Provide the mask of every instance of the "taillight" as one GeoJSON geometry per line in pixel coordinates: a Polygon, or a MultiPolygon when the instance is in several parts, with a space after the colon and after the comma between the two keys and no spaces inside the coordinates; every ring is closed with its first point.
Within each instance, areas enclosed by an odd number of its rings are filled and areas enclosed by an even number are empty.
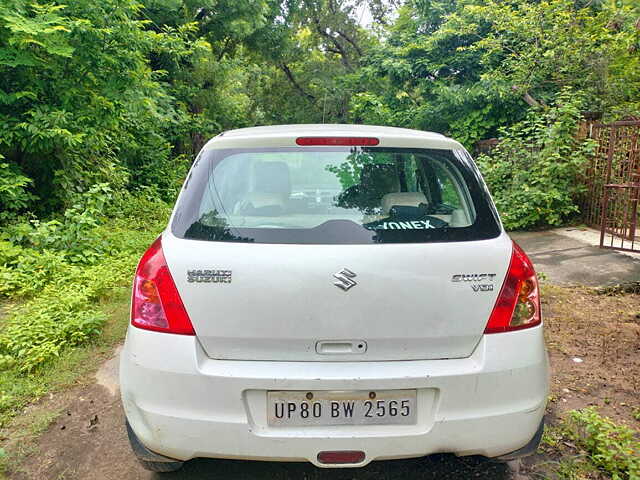
{"type": "Polygon", "coordinates": [[[131,324],[139,328],[162,332],[187,335],[195,335],[194,330],[167,265],[162,249],[161,238],[157,238],[144,254],[139,263],[134,279],[131,314],[131,324]]]}
{"type": "Polygon", "coordinates": [[[514,241],[510,265],[503,285],[487,325],[484,333],[500,333],[532,327],[541,323],[539,289],[536,274],[532,263],[523,250],[514,241]]]}
{"type": "Polygon", "coordinates": [[[379,144],[379,139],[374,137],[298,137],[296,140],[296,144],[302,146],[375,146],[379,144]]]}

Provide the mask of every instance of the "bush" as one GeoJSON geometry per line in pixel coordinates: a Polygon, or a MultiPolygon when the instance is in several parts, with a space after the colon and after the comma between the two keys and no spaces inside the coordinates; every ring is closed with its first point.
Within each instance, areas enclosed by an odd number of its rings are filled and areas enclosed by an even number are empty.
{"type": "Polygon", "coordinates": [[[577,141],[576,133],[580,119],[581,101],[569,90],[565,90],[557,97],[555,106],[530,112],[525,120],[503,130],[499,145],[489,154],[478,157],[478,164],[490,189],[505,226],[509,230],[561,225],[571,216],[580,211],[575,199],[582,189],[578,179],[587,158],[594,148],[593,140],[577,141]]]}
{"type": "Polygon", "coordinates": [[[155,187],[141,187],[132,193],[124,191],[116,192],[113,199],[106,211],[106,214],[124,227],[129,228],[145,230],[151,225],[157,226],[160,228],[164,227],[171,213],[171,206],[160,199],[160,193],[155,187]]]}
{"type": "Polygon", "coordinates": [[[636,432],[626,426],[616,424],[608,418],[600,416],[595,408],[591,407],[581,410],[571,411],[567,424],[569,434],[576,444],[588,452],[590,460],[598,467],[610,475],[613,480],[640,480],[640,443],[635,437],[636,432]]]}
{"type": "Polygon", "coordinates": [[[20,222],[6,228],[0,241],[0,296],[13,298],[22,297],[23,301],[9,311],[0,334],[0,369],[12,369],[24,373],[32,372],[59,355],[64,349],[84,343],[99,333],[106,317],[98,306],[98,300],[113,288],[130,283],[137,262],[141,254],[163,228],[170,212],[169,206],[149,192],[145,195],[118,194],[109,205],[110,191],[105,185],[99,185],[79,197],[78,202],[68,209],[60,220],[20,222]],[[124,209],[118,219],[103,217],[105,210],[116,216],[118,205],[124,209]]]}
{"type": "Polygon", "coordinates": [[[29,297],[41,292],[46,285],[52,282],[54,278],[64,276],[65,269],[70,267],[63,253],[46,250],[41,252],[12,244],[6,241],[0,241],[0,296],[10,297],[14,296],[23,297],[29,297]]]}
{"type": "MultiPolygon", "coordinates": [[[[50,251],[38,252],[18,247],[7,247],[6,242],[0,243],[0,256],[4,255],[5,264],[0,266],[0,279],[11,279],[0,287],[0,294],[15,296],[21,295],[29,298],[9,311],[0,334],[0,368],[15,368],[22,372],[31,372],[61,353],[63,349],[81,344],[99,333],[105,318],[98,305],[98,300],[112,289],[129,283],[140,254],[156,235],[154,231],[146,232],[123,230],[117,235],[113,234],[112,239],[123,239],[135,236],[135,240],[121,244],[122,249],[116,254],[103,256],[100,262],[93,265],[81,265],[69,263],[63,256],[50,251]]],[[[119,245],[113,244],[114,250],[119,245]]]]}
{"type": "Polygon", "coordinates": [[[99,333],[106,316],[97,307],[97,300],[111,289],[124,284],[129,281],[138,258],[137,254],[128,253],[117,257],[108,257],[101,264],[90,266],[71,265],[62,263],[45,287],[40,289],[33,298],[15,307],[9,312],[0,336],[0,367],[9,368],[16,368],[23,372],[31,371],[58,355],[65,348],[80,344],[99,333]]]}
{"type": "MultiPolygon", "coordinates": [[[[45,363],[54,356],[58,356],[63,348],[78,345],[99,332],[105,317],[103,313],[88,306],[89,296],[81,289],[71,288],[57,293],[55,297],[46,298],[42,296],[13,312],[0,337],[0,367],[16,367],[22,372],[28,372],[45,363]]],[[[51,289],[45,289],[43,293],[53,293],[51,289]]]]}
{"type": "Polygon", "coordinates": [[[2,235],[3,239],[40,251],[52,250],[63,253],[64,257],[73,263],[83,263],[88,264],[95,263],[106,250],[106,244],[97,234],[96,229],[104,215],[104,211],[111,198],[111,188],[106,184],[96,184],[86,192],[76,196],[73,205],[65,210],[61,218],[44,221],[34,218],[28,221],[19,222],[6,227],[2,235]]]}
{"type": "Polygon", "coordinates": [[[10,164],[1,162],[4,157],[0,154],[0,224],[13,217],[15,213],[27,207],[31,201],[36,198],[27,191],[27,187],[32,184],[32,180],[18,172],[16,167],[12,167],[10,164]]]}

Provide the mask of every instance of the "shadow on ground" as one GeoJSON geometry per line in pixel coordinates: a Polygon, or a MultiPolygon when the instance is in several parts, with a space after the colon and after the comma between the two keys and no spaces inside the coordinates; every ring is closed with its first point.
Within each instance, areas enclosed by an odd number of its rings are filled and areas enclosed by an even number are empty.
{"type": "Polygon", "coordinates": [[[196,480],[212,479],[237,480],[293,480],[375,480],[408,479],[430,480],[467,479],[507,480],[513,477],[507,464],[493,463],[482,457],[469,457],[459,458],[452,455],[440,454],[418,459],[373,462],[364,468],[352,469],[320,469],[308,463],[251,462],[243,461],[198,459],[187,462],[181,471],[168,474],[157,474],[151,478],[159,480],[181,480],[185,479],[196,480]]]}

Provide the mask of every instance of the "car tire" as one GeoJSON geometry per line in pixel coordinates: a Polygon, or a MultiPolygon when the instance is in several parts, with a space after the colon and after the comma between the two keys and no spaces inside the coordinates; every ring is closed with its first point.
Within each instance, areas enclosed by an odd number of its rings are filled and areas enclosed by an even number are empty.
{"type": "Polygon", "coordinates": [[[156,462],[143,460],[139,458],[137,459],[144,468],[149,471],[159,473],[164,473],[173,472],[178,470],[182,468],[184,462],[156,462]]]}

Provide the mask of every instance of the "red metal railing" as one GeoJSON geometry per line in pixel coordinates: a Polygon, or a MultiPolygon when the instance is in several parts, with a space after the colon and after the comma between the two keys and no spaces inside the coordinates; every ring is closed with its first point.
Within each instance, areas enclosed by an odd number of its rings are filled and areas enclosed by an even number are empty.
{"type": "Polygon", "coordinates": [[[584,177],[586,189],[582,202],[582,212],[585,223],[601,230],[601,247],[623,250],[640,251],[640,240],[637,236],[638,216],[638,202],[640,194],[640,120],[614,122],[609,124],[595,123],[590,126],[588,136],[597,141],[596,149],[587,167],[584,177]]]}

